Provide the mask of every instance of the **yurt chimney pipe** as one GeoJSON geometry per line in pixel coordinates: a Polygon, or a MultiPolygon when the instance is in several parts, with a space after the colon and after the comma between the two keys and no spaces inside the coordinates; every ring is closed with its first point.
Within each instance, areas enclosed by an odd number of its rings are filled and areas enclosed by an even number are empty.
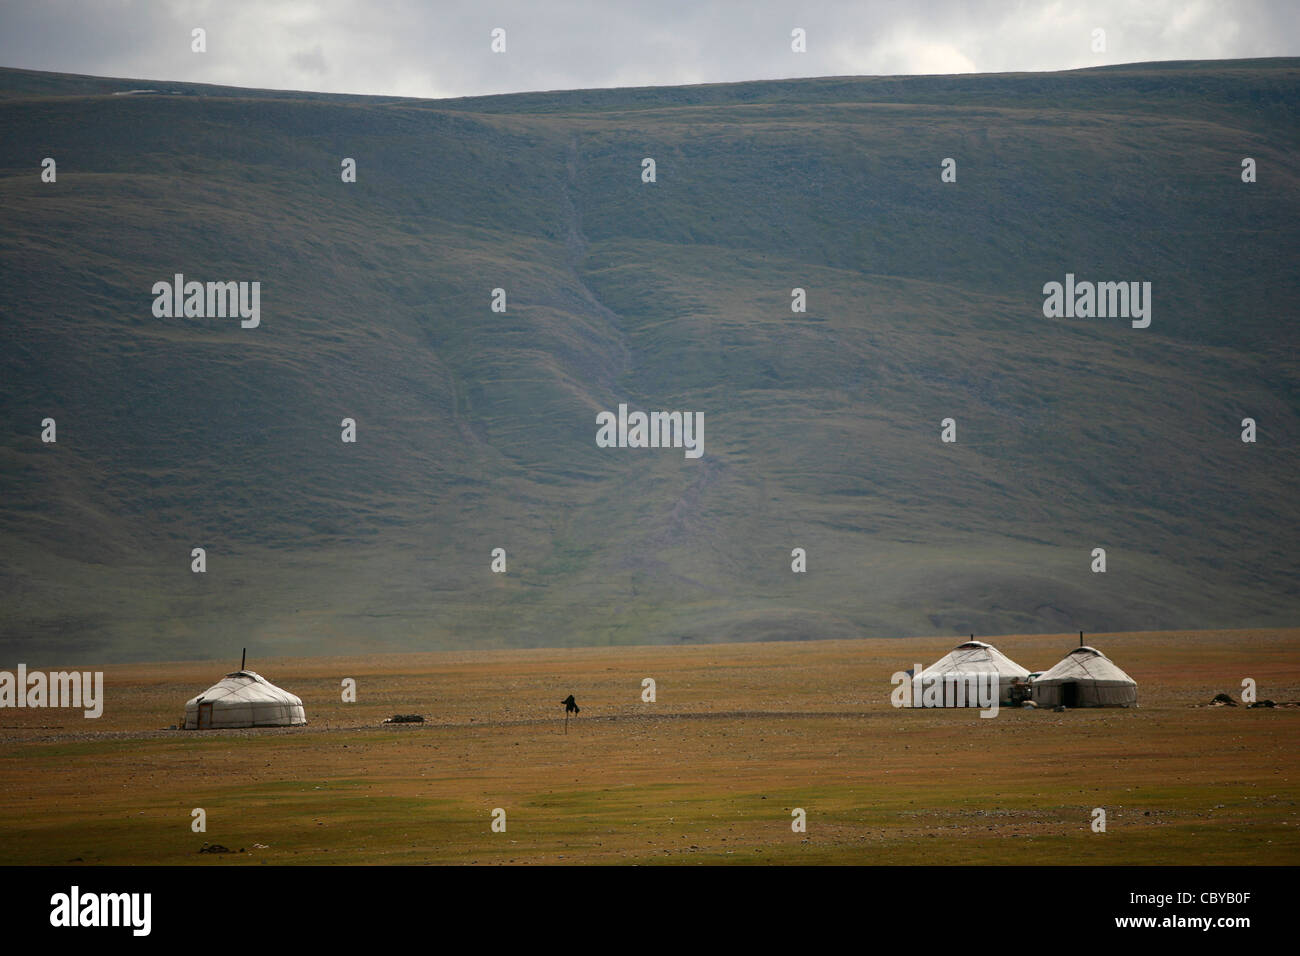
{"type": "Polygon", "coordinates": [[[241,672],[245,670],[246,656],[246,648],[244,648],[241,654],[241,665],[240,670],[241,672]]]}

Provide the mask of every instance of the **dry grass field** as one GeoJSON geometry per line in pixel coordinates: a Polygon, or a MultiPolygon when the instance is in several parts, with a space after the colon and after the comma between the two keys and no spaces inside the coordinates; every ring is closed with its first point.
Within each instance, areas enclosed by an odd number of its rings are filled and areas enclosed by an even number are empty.
{"type": "MultiPolygon", "coordinates": [[[[1300,629],[1089,635],[1097,645],[1139,682],[1141,707],[1133,710],[1004,710],[991,720],[970,711],[896,710],[889,703],[891,673],[935,660],[958,641],[945,638],[249,660],[249,667],[303,698],[310,723],[303,729],[173,732],[187,700],[236,667],[234,661],[120,666],[106,670],[106,708],[99,721],[61,710],[0,710],[0,864],[247,864],[892,863],[1300,864],[1300,710],[1199,707],[1221,690],[1238,697],[1243,677],[1255,678],[1261,699],[1300,701],[1300,629]],[[561,699],[571,692],[583,708],[565,735],[561,699]],[[425,725],[380,726],[393,713],[422,713],[425,725]],[[807,810],[807,833],[791,832],[791,809],[807,810]],[[191,809],[207,811],[207,833],[191,832],[191,809]],[[339,684],[356,679],[358,702],[343,704],[339,684]],[[506,810],[507,832],[491,832],[492,809],[506,810]],[[1107,811],[1106,833],[1089,828],[1095,806],[1107,811]],[[657,682],[657,702],[641,702],[641,680],[657,682]],[[232,854],[199,854],[205,841],[227,845],[232,854]]],[[[1030,670],[1046,670],[1078,640],[1056,635],[991,638],[999,648],[1030,670]]]]}

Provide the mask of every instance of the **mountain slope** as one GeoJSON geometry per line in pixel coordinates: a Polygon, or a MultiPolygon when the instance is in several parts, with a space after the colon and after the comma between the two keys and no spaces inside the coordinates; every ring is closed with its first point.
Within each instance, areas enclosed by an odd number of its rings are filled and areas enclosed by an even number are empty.
{"type": "Polygon", "coordinates": [[[226,655],[245,645],[278,654],[426,648],[1281,625],[1296,623],[1297,254],[1300,61],[1129,66],[1051,75],[834,79],[423,101],[261,91],[0,71],[0,101],[0,653],[29,663],[226,655]],[[596,413],[619,406],[703,412],[706,453],[596,447],[596,413]],[[178,273],[192,279],[261,281],[261,323],[153,316],[151,286],[178,273]],[[1042,285],[1065,277],[1152,282],[1152,321],[1044,318],[1042,285]],[[793,547],[808,549],[808,574],[790,573],[793,547]],[[207,548],[208,572],[190,572],[190,548],[207,548]],[[1092,548],[1107,549],[1107,574],[1090,573],[1092,548]],[[341,158],[357,159],[357,183],[340,182],[341,158]],[[1239,440],[1245,416],[1259,421],[1257,444],[1239,440]],[[940,443],[940,420],[957,420],[958,442],[940,443]],[[940,182],[942,158],[958,160],[958,182],[940,182]],[[1243,156],[1257,160],[1259,182],[1240,181],[1243,156]],[[58,160],[57,183],[39,180],[44,156],[58,160]],[[807,289],[808,312],[791,313],[792,288],[807,289]],[[58,443],[41,443],[43,418],[57,419],[58,443]],[[342,418],[357,420],[358,442],[340,442],[342,418]],[[508,574],[489,571],[496,547],[507,550],[508,574]],[[489,310],[493,288],[507,290],[507,313],[489,310]],[[641,182],[642,158],[656,159],[657,183],[641,182]],[[177,93],[113,95],[145,86],[177,93]]]}

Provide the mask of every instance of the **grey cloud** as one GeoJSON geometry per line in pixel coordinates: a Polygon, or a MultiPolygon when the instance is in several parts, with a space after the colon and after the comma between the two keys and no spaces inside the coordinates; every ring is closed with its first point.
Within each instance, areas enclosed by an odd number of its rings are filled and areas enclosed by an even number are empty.
{"type": "Polygon", "coordinates": [[[867,3],[842,0],[814,3],[756,0],[746,3],[651,2],[604,4],[575,0],[430,3],[413,0],[376,0],[363,4],[329,0],[266,0],[215,4],[129,2],[95,5],[49,0],[0,5],[0,65],[153,80],[178,80],[258,87],[435,97],[530,90],[714,82],[829,75],[1047,70],[1154,60],[1300,55],[1300,6],[1289,0],[1114,0],[995,2],[972,0],[918,0],[908,3],[867,3]],[[507,29],[508,51],[500,56],[489,51],[490,31],[497,26],[507,29]],[[190,52],[190,30],[201,25],[208,32],[208,53],[190,52]],[[789,47],[793,27],[807,30],[809,52],[796,55],[789,47]],[[1106,30],[1106,53],[1091,51],[1092,30],[1106,30]]]}
{"type": "Polygon", "coordinates": [[[329,69],[321,47],[319,44],[311,50],[299,52],[293,55],[291,62],[300,72],[323,75],[328,73],[329,69]]]}

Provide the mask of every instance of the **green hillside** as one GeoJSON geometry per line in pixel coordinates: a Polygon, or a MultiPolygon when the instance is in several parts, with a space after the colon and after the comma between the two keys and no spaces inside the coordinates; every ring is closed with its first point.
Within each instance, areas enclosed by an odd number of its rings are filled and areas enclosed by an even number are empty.
{"type": "Polygon", "coordinates": [[[36,666],[147,659],[439,648],[1294,625],[1300,615],[1297,461],[1300,395],[1297,256],[1300,252],[1300,59],[1134,65],[1057,74],[804,80],[653,89],[563,92],[438,101],[286,93],[0,70],[0,660],[36,666]],[[154,317],[152,285],[179,272],[189,279],[261,281],[261,326],[244,330],[237,319],[154,317]],[[1043,317],[1043,285],[1066,277],[1153,283],[1152,323],[1043,317]],[[597,448],[595,415],[618,406],[703,412],[706,451],[597,448]],[[192,547],[207,548],[208,573],[190,572],[192,547]],[[791,548],[807,548],[808,573],[791,573],[791,548]],[[1090,572],[1092,548],[1107,549],[1107,574],[1090,572]],[[358,182],[340,181],[341,158],[357,159],[358,182]],[[1242,443],[1240,421],[1257,419],[1259,442],[1242,443]],[[958,443],[940,443],[943,418],[957,420],[958,443]],[[957,183],[939,181],[944,157],[958,160],[957,183]],[[808,312],[791,313],[793,287],[807,289],[808,312]],[[357,420],[357,443],[339,440],[343,417],[357,420]],[[657,160],[657,183],[641,183],[642,158],[657,160]],[[508,574],[490,572],[495,547],[507,550],[508,574]],[[57,420],[57,444],[40,441],[43,418],[57,420]],[[1240,161],[1257,160],[1258,182],[1241,182],[1240,161]],[[57,183],[40,181],[45,156],[57,160],[57,183]],[[505,315],[489,309],[495,287],[509,296],[505,315]]]}

